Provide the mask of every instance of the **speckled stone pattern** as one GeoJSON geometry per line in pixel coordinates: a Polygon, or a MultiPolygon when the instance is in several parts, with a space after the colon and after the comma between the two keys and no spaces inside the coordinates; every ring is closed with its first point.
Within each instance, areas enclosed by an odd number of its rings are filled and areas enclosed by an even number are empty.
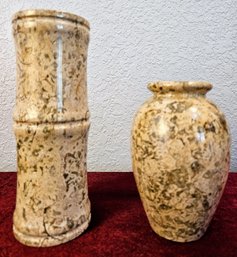
{"type": "Polygon", "coordinates": [[[65,13],[60,13],[53,11],[27,11],[19,12],[13,19],[13,32],[16,46],[17,66],[17,96],[14,114],[14,120],[24,122],[62,122],[75,120],[88,119],[87,89],[86,84],[87,50],[89,38],[88,24],[79,17],[65,13]]]}
{"type": "Polygon", "coordinates": [[[45,10],[32,10],[19,12],[13,17],[13,31],[16,45],[17,65],[17,93],[14,114],[14,128],[17,144],[17,162],[18,166],[16,206],[13,221],[13,229],[15,237],[24,244],[36,247],[57,245],[68,241],[78,236],[88,227],[91,215],[87,184],[86,163],[88,130],[90,125],[87,101],[86,72],[87,50],[89,39],[89,24],[84,18],[68,13],[45,10]]]}
{"type": "Polygon", "coordinates": [[[229,161],[230,141],[228,127],[224,116],[212,102],[208,101],[205,97],[206,92],[213,87],[207,82],[158,82],[149,84],[149,89],[154,92],[154,96],[143,104],[135,117],[132,132],[132,150],[134,174],[138,189],[151,227],[157,234],[167,239],[180,242],[186,242],[199,239],[205,232],[213,216],[223,192],[228,175],[229,167],[229,161]]]}

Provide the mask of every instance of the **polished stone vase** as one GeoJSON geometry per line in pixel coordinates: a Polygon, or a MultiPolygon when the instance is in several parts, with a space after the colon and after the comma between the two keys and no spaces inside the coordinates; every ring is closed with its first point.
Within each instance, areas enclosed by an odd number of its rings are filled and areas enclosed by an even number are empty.
{"type": "Polygon", "coordinates": [[[86,170],[87,140],[89,125],[89,114],[87,100],[87,80],[86,76],[87,62],[87,52],[89,40],[89,23],[83,18],[69,13],[46,10],[31,10],[17,12],[13,18],[13,32],[16,49],[17,75],[17,88],[16,103],[14,111],[14,131],[17,143],[17,163],[18,167],[16,204],[13,221],[13,229],[16,239],[25,245],[40,247],[57,245],[68,241],[78,236],[87,228],[90,221],[90,202],[88,196],[87,175],[86,170]]]}
{"type": "Polygon", "coordinates": [[[179,242],[187,242],[199,239],[205,232],[215,212],[221,197],[228,177],[229,163],[230,141],[228,127],[224,116],[213,103],[205,98],[206,94],[213,86],[206,82],[173,82],[163,81],[149,84],[148,88],[153,92],[154,96],[144,103],[137,113],[134,122],[132,132],[132,152],[134,176],[147,217],[152,228],[158,235],[167,239],[179,242]]]}

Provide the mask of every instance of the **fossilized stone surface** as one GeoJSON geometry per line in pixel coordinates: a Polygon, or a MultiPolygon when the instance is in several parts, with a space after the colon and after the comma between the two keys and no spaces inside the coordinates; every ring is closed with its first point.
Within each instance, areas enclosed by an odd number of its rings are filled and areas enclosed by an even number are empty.
{"type": "Polygon", "coordinates": [[[17,96],[14,114],[14,120],[24,122],[53,122],[79,120],[88,118],[86,78],[87,50],[89,40],[88,23],[84,19],[74,15],[53,11],[27,11],[19,12],[13,19],[13,31],[16,45],[17,65],[17,96]]]}
{"type": "Polygon", "coordinates": [[[88,196],[86,168],[87,144],[89,125],[89,114],[87,102],[86,71],[87,50],[89,39],[89,25],[87,21],[75,15],[60,12],[44,10],[31,10],[17,13],[13,19],[13,31],[16,45],[17,65],[17,94],[14,115],[14,128],[17,144],[17,162],[18,166],[16,208],[15,207],[13,228],[16,238],[22,243],[32,246],[50,246],[59,244],[72,239],[81,234],[88,226],[90,219],[90,202],[88,196]]]}
{"type": "Polygon", "coordinates": [[[154,96],[142,105],[135,118],[132,134],[132,149],[134,173],[139,192],[150,224],[154,231],[161,236],[171,240],[182,242],[197,240],[204,234],[212,218],[221,197],[227,179],[229,168],[229,152],[230,142],[228,128],[223,114],[218,110],[216,106],[205,98],[205,93],[211,89],[211,84],[204,82],[160,82],[149,84],[149,88],[154,92],[154,96]]]}

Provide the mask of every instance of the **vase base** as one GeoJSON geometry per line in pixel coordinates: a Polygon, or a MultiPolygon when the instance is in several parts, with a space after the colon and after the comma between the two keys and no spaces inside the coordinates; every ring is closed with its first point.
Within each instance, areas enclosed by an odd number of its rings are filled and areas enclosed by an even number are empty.
{"type": "Polygon", "coordinates": [[[28,246],[35,247],[47,247],[59,245],[67,242],[74,239],[83,233],[88,227],[91,219],[91,215],[89,215],[89,217],[84,223],[72,230],[60,235],[50,236],[39,236],[27,235],[21,232],[13,225],[13,232],[16,239],[23,244],[28,246]]]}
{"type": "Polygon", "coordinates": [[[203,233],[198,233],[194,235],[185,237],[176,236],[174,235],[170,235],[170,233],[166,233],[161,231],[157,231],[153,228],[152,228],[155,233],[159,236],[166,239],[174,242],[183,243],[190,242],[198,240],[204,235],[206,230],[204,231],[201,232],[203,233]]]}

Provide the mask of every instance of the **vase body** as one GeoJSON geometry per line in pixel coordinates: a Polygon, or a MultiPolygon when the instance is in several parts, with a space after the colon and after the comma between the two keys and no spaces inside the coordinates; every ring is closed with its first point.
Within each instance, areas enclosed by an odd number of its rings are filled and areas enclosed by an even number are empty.
{"type": "Polygon", "coordinates": [[[16,205],[13,220],[13,231],[16,238],[24,244],[31,246],[51,246],[66,242],[80,235],[88,226],[90,219],[90,203],[88,195],[86,167],[87,145],[87,140],[89,125],[89,114],[87,100],[86,70],[87,64],[87,51],[89,40],[89,25],[86,20],[78,16],[68,13],[46,10],[19,11],[13,18],[13,33],[15,41],[17,65],[17,89],[16,102],[13,116],[14,120],[14,131],[17,143],[17,162],[18,168],[16,205]]]}
{"type": "Polygon", "coordinates": [[[229,172],[229,154],[230,142],[229,133],[225,118],[215,105],[205,98],[205,93],[213,87],[208,82],[159,82],[149,84],[149,89],[154,92],[154,96],[143,104],[137,113],[134,122],[132,132],[132,151],[134,175],[140,196],[151,227],[157,234],[167,239],[179,242],[187,242],[199,239],[205,232],[213,216],[222,195],[229,172]]]}

